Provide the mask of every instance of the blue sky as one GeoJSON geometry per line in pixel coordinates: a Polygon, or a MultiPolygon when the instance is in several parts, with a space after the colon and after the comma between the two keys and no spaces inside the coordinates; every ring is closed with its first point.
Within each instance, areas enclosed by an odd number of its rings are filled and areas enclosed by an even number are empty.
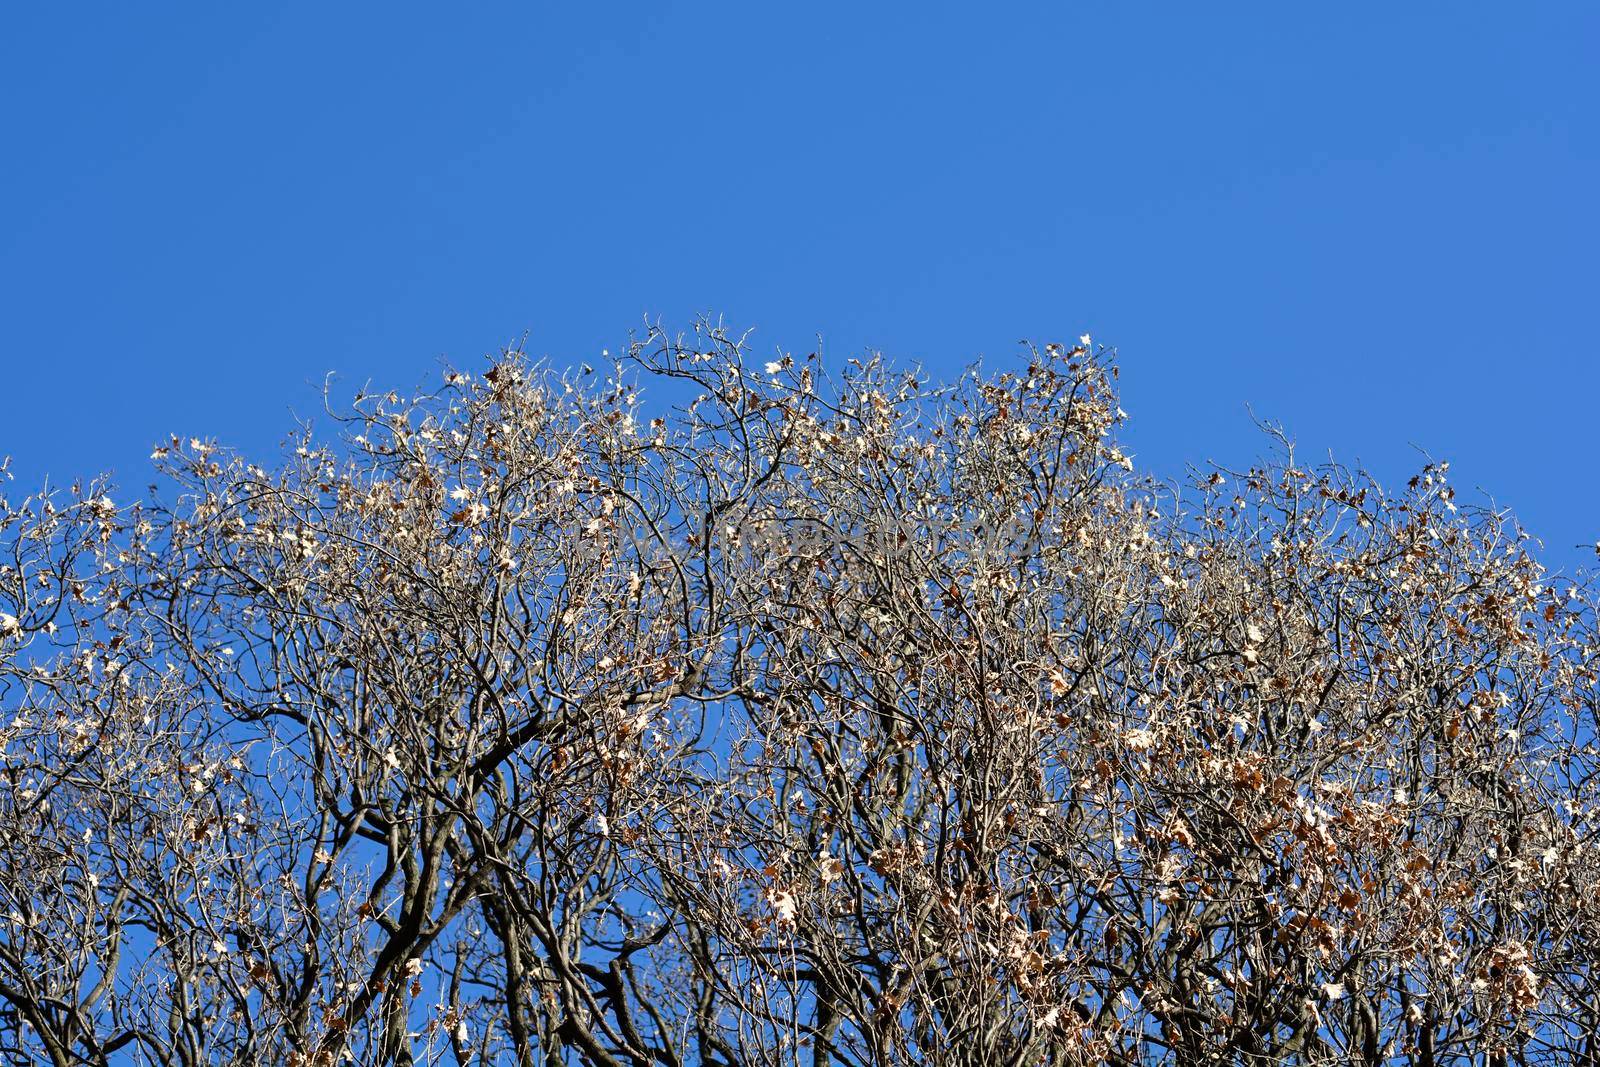
{"type": "Polygon", "coordinates": [[[1310,458],[1333,452],[1398,481],[1428,453],[1449,460],[1464,495],[1479,487],[1514,509],[1566,567],[1600,534],[1596,309],[1600,171],[1600,9],[1591,4],[879,5],[349,5],[33,5],[0,15],[0,454],[12,454],[20,483],[113,468],[124,486],[143,487],[150,443],[167,432],[209,435],[267,455],[295,413],[314,413],[324,372],[404,388],[435,380],[441,359],[467,366],[526,332],[530,351],[573,364],[619,344],[647,313],[677,324],[704,310],[756,328],[758,349],[811,350],[819,333],[836,360],[872,347],[950,375],[975,358],[1002,365],[1020,338],[1063,339],[1085,332],[1120,349],[1131,448],[1143,465],[1171,475],[1204,458],[1243,464],[1264,447],[1247,413],[1283,421],[1310,458]]]}

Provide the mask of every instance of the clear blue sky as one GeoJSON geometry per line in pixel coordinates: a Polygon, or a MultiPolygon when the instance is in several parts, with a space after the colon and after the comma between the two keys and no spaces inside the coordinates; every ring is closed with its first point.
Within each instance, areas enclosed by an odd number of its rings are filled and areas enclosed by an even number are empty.
{"type": "Polygon", "coordinates": [[[870,346],[948,374],[974,358],[1008,359],[1017,339],[1092,335],[1121,349],[1132,448],[1143,465],[1176,475],[1189,460],[1249,461],[1263,446],[1245,410],[1285,422],[1306,454],[1364,461],[1388,480],[1408,474],[1420,445],[1517,512],[1568,567],[1600,533],[1597,249],[1600,245],[1600,6],[1571,4],[472,4],[340,4],[11,5],[0,22],[0,445],[23,480],[113,468],[130,492],[145,484],[149,446],[162,433],[213,434],[259,454],[271,451],[294,411],[313,412],[324,371],[405,388],[435,379],[441,358],[465,365],[528,331],[531,351],[574,363],[620,343],[646,313],[679,323],[705,309],[758,328],[759,344],[809,351],[818,332],[839,360],[870,346]]]}

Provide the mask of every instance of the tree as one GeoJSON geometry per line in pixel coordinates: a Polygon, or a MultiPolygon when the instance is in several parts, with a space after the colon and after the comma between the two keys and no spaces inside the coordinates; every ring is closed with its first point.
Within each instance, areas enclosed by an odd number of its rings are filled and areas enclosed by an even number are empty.
{"type": "Polygon", "coordinates": [[[165,484],[146,500],[118,504],[101,481],[0,506],[0,1059],[13,1064],[577,1064],[598,1067],[782,1064],[1600,1063],[1600,859],[1595,842],[1600,655],[1593,592],[1548,575],[1508,515],[1458,504],[1439,462],[1391,496],[1358,470],[1302,467],[1280,434],[1270,464],[1199,472],[1181,490],[1138,474],[1119,447],[1114,363],[1087,343],[1030,349],[1016,371],[939,388],[874,358],[831,376],[815,356],[752,364],[743,339],[705,321],[683,336],[648,330],[604,380],[559,374],[513,351],[422,396],[366,395],[330,413],[334,439],[299,428],[278,464],[263,468],[198,437],[155,450],[165,484]],[[680,406],[643,414],[643,385],[680,406]]]}

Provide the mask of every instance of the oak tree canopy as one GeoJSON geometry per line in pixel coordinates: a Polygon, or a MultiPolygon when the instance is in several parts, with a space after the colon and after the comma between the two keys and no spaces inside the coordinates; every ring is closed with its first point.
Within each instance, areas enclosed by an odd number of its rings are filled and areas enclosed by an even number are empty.
{"type": "Polygon", "coordinates": [[[1599,640],[1592,588],[1548,573],[1510,516],[1457,499],[1442,462],[1390,493],[1357,469],[1302,464],[1283,437],[1258,467],[1196,471],[1183,485],[1152,479],[1128,458],[1111,355],[1083,342],[1029,347],[1005,369],[941,386],[878,359],[753,358],[742,339],[708,320],[679,335],[650,329],[596,374],[562,373],[512,350],[421,395],[367,394],[295,433],[278,459],[238,455],[207,436],[171,438],[154,451],[160,483],[140,500],[99,481],[0,501],[0,1062],[13,1065],[412,1064],[620,1067],[788,1065],[1413,1064],[1600,1063],[1600,854],[1596,840],[1599,640]]]}

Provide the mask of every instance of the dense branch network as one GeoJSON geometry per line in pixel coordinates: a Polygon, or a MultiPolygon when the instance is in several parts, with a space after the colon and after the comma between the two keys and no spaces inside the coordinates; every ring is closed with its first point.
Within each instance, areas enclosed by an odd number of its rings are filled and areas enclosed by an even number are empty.
{"type": "Polygon", "coordinates": [[[422,396],[368,395],[331,414],[332,439],[302,429],[266,469],[197,437],[156,449],[163,486],[135,504],[98,482],[0,503],[0,1064],[476,1064],[692,1067],[798,1064],[1600,1064],[1600,858],[1595,845],[1598,636],[1592,591],[1546,573],[1506,515],[1457,504],[1441,462],[1392,495],[1355,470],[1301,467],[1285,440],[1259,468],[1201,471],[1181,490],[1141,476],[1119,446],[1114,364],[1085,343],[1026,349],[1015,370],[939,388],[874,358],[832,373],[815,357],[752,361],[743,339],[708,321],[679,336],[648,330],[605,375],[561,375],[511,352],[422,396]]]}

